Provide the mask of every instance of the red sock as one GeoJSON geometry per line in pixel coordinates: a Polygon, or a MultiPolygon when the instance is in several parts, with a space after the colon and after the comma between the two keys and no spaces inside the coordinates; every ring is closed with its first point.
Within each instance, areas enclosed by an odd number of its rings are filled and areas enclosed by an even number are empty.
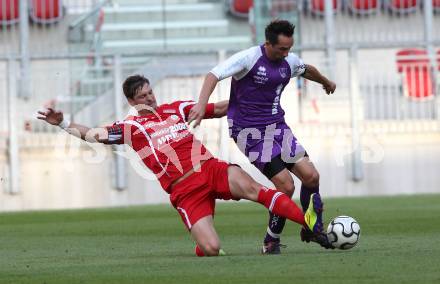
{"type": "Polygon", "coordinates": [[[304,215],[301,209],[285,194],[279,191],[262,187],[259,192],[258,198],[258,202],[265,206],[271,212],[275,214],[288,219],[301,225],[305,226],[304,215]]]}
{"type": "Polygon", "coordinates": [[[195,253],[198,257],[202,257],[205,256],[204,252],[202,251],[198,245],[196,245],[195,249],[195,253]]]}

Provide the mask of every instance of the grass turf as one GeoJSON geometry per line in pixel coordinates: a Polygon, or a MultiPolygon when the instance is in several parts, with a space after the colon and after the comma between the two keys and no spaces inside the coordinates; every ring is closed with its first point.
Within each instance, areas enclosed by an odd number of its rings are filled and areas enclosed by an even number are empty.
{"type": "Polygon", "coordinates": [[[193,243],[184,228],[177,213],[168,205],[106,209],[38,212],[10,213],[0,214],[0,283],[255,283],[402,283],[440,283],[440,195],[414,196],[331,199],[326,200],[325,219],[338,215],[349,215],[355,217],[361,226],[361,240],[356,248],[346,251],[327,251],[314,244],[304,244],[299,239],[299,226],[290,222],[283,233],[283,243],[289,246],[278,256],[261,256],[259,252],[266,225],[267,213],[262,206],[250,203],[222,203],[217,206],[216,227],[228,256],[213,258],[196,258],[193,253],[193,243]]]}

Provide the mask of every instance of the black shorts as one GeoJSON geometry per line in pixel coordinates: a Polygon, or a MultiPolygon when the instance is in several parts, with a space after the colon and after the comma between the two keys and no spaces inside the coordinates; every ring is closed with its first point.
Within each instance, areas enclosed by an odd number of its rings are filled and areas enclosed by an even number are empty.
{"type": "MultiPolygon", "coordinates": [[[[264,167],[263,174],[270,180],[277,174],[281,172],[284,169],[291,171],[295,163],[289,163],[282,161],[281,154],[271,159],[273,160],[269,161],[271,162],[266,163],[264,167]]],[[[307,151],[306,153],[305,151],[304,157],[308,157],[307,151]]]]}

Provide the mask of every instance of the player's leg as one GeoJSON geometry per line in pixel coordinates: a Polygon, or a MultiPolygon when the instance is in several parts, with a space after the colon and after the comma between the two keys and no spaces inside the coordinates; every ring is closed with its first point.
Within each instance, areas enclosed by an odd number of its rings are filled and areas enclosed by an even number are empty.
{"type": "MultiPolygon", "coordinates": [[[[319,191],[319,174],[316,169],[310,161],[307,153],[302,145],[298,142],[296,138],[288,127],[286,127],[283,133],[283,138],[281,156],[281,161],[283,165],[298,177],[302,181],[302,185],[300,195],[301,203],[304,213],[310,212],[309,207],[313,205],[312,211],[317,213],[315,217],[319,219],[318,224],[323,225],[322,220],[323,204],[320,198],[319,191]]],[[[301,239],[308,242],[313,241],[318,243],[322,246],[329,248],[326,236],[322,233],[317,235],[313,233],[305,226],[301,230],[301,239]]],[[[324,229],[319,227],[318,231],[322,231],[324,229]]]]}
{"type": "Polygon", "coordinates": [[[326,235],[323,231],[322,216],[322,203],[319,194],[313,194],[311,197],[311,201],[308,210],[303,214],[301,209],[297,206],[289,196],[279,191],[267,188],[256,182],[246,173],[240,168],[232,165],[228,170],[229,189],[233,198],[238,199],[242,198],[257,202],[265,206],[271,212],[282,217],[286,218],[307,228],[312,233],[313,239],[323,247],[328,248],[332,248],[332,247],[328,240],[326,235]]]}
{"type": "Polygon", "coordinates": [[[234,199],[245,199],[260,203],[266,207],[271,212],[275,214],[288,219],[302,225],[305,225],[304,220],[304,215],[300,208],[293,202],[289,196],[279,191],[267,188],[258,183],[254,180],[245,172],[240,168],[236,166],[230,166],[228,169],[228,173],[229,189],[234,199]]]}
{"type": "Polygon", "coordinates": [[[301,203],[304,213],[307,209],[310,201],[310,196],[314,193],[319,193],[319,179],[320,177],[318,172],[313,164],[308,157],[304,157],[302,160],[296,163],[292,166],[291,171],[300,179],[302,183],[301,187],[300,196],[301,203]]]}
{"type": "MultiPolygon", "coordinates": [[[[262,172],[268,179],[272,181],[276,189],[291,197],[294,191],[294,183],[291,174],[281,159],[283,137],[279,135],[275,135],[273,138],[273,142],[271,147],[265,147],[266,142],[263,138],[260,142],[250,145],[246,144],[246,148],[244,152],[246,156],[250,157],[250,153],[259,153],[256,159],[252,161],[252,164],[262,172]],[[271,160],[268,162],[263,160],[263,157],[267,157],[268,151],[270,151],[271,160]]],[[[280,236],[284,228],[286,219],[271,212],[269,212],[269,218],[265,236],[263,242],[262,253],[267,254],[280,254],[280,236]]],[[[290,152],[290,145],[287,152],[290,152]]]]}
{"type": "MultiPolygon", "coordinates": [[[[281,159],[280,155],[278,155],[265,165],[263,173],[267,178],[271,180],[274,185],[276,189],[284,193],[290,197],[292,197],[294,190],[294,182],[292,177],[290,171],[286,169],[285,165],[281,159]]],[[[268,225],[263,243],[262,253],[267,254],[280,254],[280,236],[284,228],[286,219],[270,212],[269,217],[268,225]]]]}
{"type": "Polygon", "coordinates": [[[197,221],[192,227],[190,232],[197,245],[202,251],[205,256],[215,256],[219,255],[219,252],[221,247],[219,238],[217,233],[214,227],[213,218],[211,214],[202,218],[197,221]]]}
{"type": "Polygon", "coordinates": [[[323,235],[322,229],[323,225],[319,223],[323,219],[318,217],[319,211],[314,207],[320,199],[319,194],[312,197],[313,202],[309,209],[304,213],[293,201],[290,197],[280,191],[267,188],[258,183],[239,167],[234,165],[230,165],[221,161],[214,161],[209,163],[205,162],[205,170],[214,172],[211,174],[214,191],[213,192],[216,198],[228,200],[231,199],[245,199],[257,202],[265,206],[270,212],[280,216],[286,218],[303,226],[307,226],[315,235],[323,235]]]}
{"type": "MultiPolygon", "coordinates": [[[[291,170],[302,182],[300,194],[300,199],[303,210],[303,212],[306,212],[311,204],[315,204],[314,205],[319,213],[317,217],[322,219],[323,204],[320,198],[318,201],[310,197],[314,196],[319,195],[319,174],[310,159],[307,156],[302,159],[293,165],[292,164],[291,170]]],[[[322,236],[316,236],[309,230],[305,227],[303,227],[300,233],[302,241],[308,242],[312,241],[318,243],[324,247],[328,248],[328,243],[327,239],[322,236]]],[[[323,223],[321,220],[319,223],[323,223]]]]}
{"type": "MultiPolygon", "coordinates": [[[[282,135],[274,137],[274,143],[272,149],[272,157],[270,162],[265,164],[262,172],[267,178],[271,180],[277,190],[279,190],[285,193],[290,197],[292,197],[295,189],[294,182],[290,169],[295,163],[303,158],[305,154],[304,148],[300,145],[290,129],[287,125],[279,125],[280,129],[282,129],[282,135]]],[[[280,244],[280,236],[283,230],[286,220],[272,213],[271,212],[266,235],[264,239],[262,253],[275,254],[280,253],[279,242],[280,244]]]]}
{"type": "Polygon", "coordinates": [[[179,214],[183,222],[195,241],[198,248],[197,255],[214,256],[219,255],[220,247],[220,241],[214,226],[213,218],[215,211],[215,198],[212,196],[209,172],[204,169],[200,172],[196,172],[174,186],[170,195],[170,201],[179,214]]]}

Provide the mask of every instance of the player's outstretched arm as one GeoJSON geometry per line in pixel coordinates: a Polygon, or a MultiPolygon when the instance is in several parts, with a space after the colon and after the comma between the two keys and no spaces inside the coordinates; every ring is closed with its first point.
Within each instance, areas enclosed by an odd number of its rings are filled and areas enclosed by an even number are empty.
{"type": "Polygon", "coordinates": [[[306,70],[304,74],[302,74],[303,77],[307,79],[321,84],[328,95],[329,94],[333,94],[336,88],[336,84],[332,81],[327,78],[319,72],[319,71],[316,67],[307,64],[306,66],[306,70]]]}
{"type": "Polygon", "coordinates": [[[193,126],[196,127],[199,125],[204,116],[206,108],[209,98],[213,92],[218,82],[224,79],[238,74],[244,70],[252,66],[249,65],[253,63],[252,58],[254,58],[255,52],[261,47],[254,47],[241,51],[235,54],[212,69],[206,76],[200,92],[199,99],[197,105],[193,107],[188,118],[188,123],[194,122],[193,126]]]}
{"type": "Polygon", "coordinates": [[[66,119],[61,111],[59,111],[49,108],[43,111],[38,111],[38,115],[37,118],[46,122],[53,125],[60,127],[70,134],[88,142],[96,143],[95,142],[107,144],[109,135],[107,129],[103,128],[90,128],[86,126],[74,123],[72,123],[66,119]]]}
{"type": "Polygon", "coordinates": [[[216,118],[220,118],[224,116],[226,116],[229,104],[229,101],[227,100],[223,100],[225,101],[221,101],[214,104],[214,112],[213,117],[216,118]]]}
{"type": "Polygon", "coordinates": [[[194,121],[193,127],[197,127],[199,125],[205,114],[206,106],[212,93],[217,85],[218,81],[217,77],[211,73],[208,73],[205,78],[199,97],[198,103],[191,109],[188,119],[189,124],[194,121]]]}

